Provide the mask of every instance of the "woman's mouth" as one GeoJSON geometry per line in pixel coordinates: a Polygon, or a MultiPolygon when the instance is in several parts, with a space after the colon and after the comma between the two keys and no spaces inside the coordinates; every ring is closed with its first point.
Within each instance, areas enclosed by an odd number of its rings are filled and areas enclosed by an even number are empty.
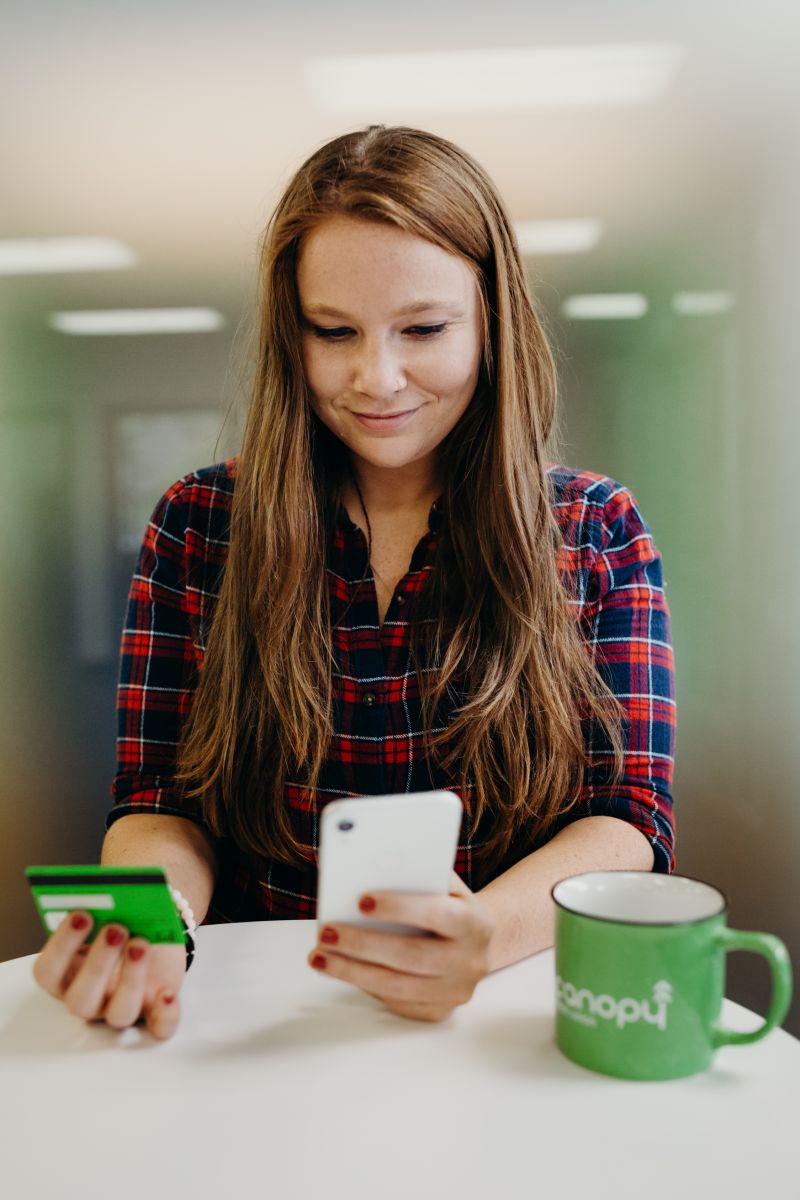
{"type": "Polygon", "coordinates": [[[386,415],[353,412],[354,416],[364,428],[380,433],[385,432],[387,433],[406,425],[419,409],[413,409],[386,415]]]}

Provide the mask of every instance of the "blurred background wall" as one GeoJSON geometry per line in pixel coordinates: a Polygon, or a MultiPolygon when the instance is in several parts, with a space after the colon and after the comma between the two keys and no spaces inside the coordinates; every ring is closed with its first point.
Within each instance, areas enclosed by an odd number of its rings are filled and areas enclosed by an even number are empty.
{"type": "MultiPolygon", "coordinates": [[[[799,564],[796,501],[800,171],[800,114],[794,68],[800,28],[793,4],[780,2],[643,5],[635,0],[405,2],[396,9],[340,4],[140,2],[135,6],[6,2],[0,56],[4,116],[0,139],[0,492],[3,537],[0,581],[0,900],[0,958],[34,953],[42,939],[22,875],[27,864],[97,860],[114,764],[116,656],[128,582],[145,522],[161,492],[181,474],[236,451],[259,232],[290,173],[323,140],[371,122],[417,125],[451,138],[473,154],[495,179],[518,226],[532,289],[557,348],[562,382],[564,461],[616,477],[633,489],[663,551],[676,652],[679,721],[676,784],[679,871],[713,881],[729,895],[732,924],[777,932],[800,962],[798,887],[800,718],[799,564]],[[199,331],[81,335],[64,331],[65,313],[201,309],[199,331]]],[[[729,995],[756,1009],[767,1002],[766,969],[753,957],[735,954],[729,964],[729,995]]],[[[800,1034],[797,1003],[787,1026],[800,1034]]]]}

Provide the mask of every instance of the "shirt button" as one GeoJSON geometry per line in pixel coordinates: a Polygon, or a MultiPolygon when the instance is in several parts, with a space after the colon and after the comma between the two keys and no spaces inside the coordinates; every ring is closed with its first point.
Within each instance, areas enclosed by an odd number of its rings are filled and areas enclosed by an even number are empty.
{"type": "Polygon", "coordinates": [[[404,594],[400,592],[397,592],[395,598],[398,605],[402,605],[406,603],[406,598],[404,594]]]}
{"type": "Polygon", "coordinates": [[[368,706],[372,706],[376,701],[376,694],[372,692],[368,692],[363,695],[362,700],[362,704],[368,706]]]}

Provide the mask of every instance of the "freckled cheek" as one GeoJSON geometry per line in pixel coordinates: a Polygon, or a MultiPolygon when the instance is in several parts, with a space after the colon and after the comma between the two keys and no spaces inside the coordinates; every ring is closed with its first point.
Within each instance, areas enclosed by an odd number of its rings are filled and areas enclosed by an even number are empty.
{"type": "Polygon", "coordinates": [[[304,361],[306,383],[308,388],[312,405],[317,411],[321,408],[329,408],[331,404],[342,392],[346,385],[346,381],[341,371],[334,371],[328,366],[323,366],[308,358],[304,361]]]}
{"type": "Polygon", "coordinates": [[[452,364],[449,368],[430,375],[426,381],[426,389],[447,403],[456,404],[461,403],[473,396],[479,375],[479,370],[465,374],[463,362],[452,364]]]}
{"type": "Polygon", "coordinates": [[[470,343],[453,345],[437,362],[430,364],[430,369],[426,372],[431,391],[454,398],[462,396],[466,392],[472,393],[478,380],[480,367],[480,357],[475,355],[474,348],[470,343]]]}

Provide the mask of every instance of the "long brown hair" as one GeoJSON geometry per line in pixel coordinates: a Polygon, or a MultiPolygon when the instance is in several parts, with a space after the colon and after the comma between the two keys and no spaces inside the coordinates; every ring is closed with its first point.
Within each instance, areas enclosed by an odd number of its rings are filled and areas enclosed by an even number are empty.
{"type": "Polygon", "coordinates": [[[336,138],[316,151],[293,176],[265,230],[261,250],[260,328],[254,382],[234,489],[229,550],[198,687],[180,744],[176,780],[185,795],[198,798],[210,828],[248,851],[301,866],[309,852],[295,837],[284,796],[284,780],[303,770],[305,786],[314,793],[332,734],[332,642],[325,561],[348,463],[346,450],[311,411],[303,369],[296,264],[303,238],[325,217],[343,213],[392,224],[461,257],[475,273],[482,305],[484,345],[480,382],[469,408],[439,450],[446,519],[432,572],[412,615],[412,649],[422,704],[425,752],[430,762],[445,741],[451,749],[440,761],[462,793],[471,831],[487,816],[491,833],[477,852],[485,873],[498,869],[521,830],[541,838],[577,797],[588,761],[586,731],[603,728],[618,779],[621,768],[620,706],[604,682],[578,630],[556,562],[559,538],[544,455],[555,417],[556,377],[552,355],[528,291],[516,239],[501,200],[484,170],[457,146],[426,131],[378,125],[336,138]],[[448,727],[431,736],[437,706],[454,686],[463,700],[448,727]]]}

